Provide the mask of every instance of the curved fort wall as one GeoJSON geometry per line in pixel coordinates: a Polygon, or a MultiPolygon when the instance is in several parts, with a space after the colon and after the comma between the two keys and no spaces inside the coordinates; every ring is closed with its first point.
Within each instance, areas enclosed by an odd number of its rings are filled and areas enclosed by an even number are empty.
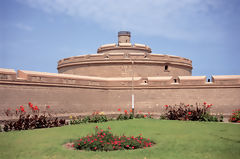
{"type": "Polygon", "coordinates": [[[59,73],[81,75],[86,76],[109,77],[125,77],[138,76],[142,77],[161,76],[173,76],[173,78],[177,78],[177,76],[191,76],[192,72],[192,61],[188,59],[176,56],[156,54],[136,53],[105,53],[103,54],[97,54],[77,56],[63,59],[58,62],[58,69],[59,73]]]}
{"type": "MultiPolygon", "coordinates": [[[[130,77],[121,78],[103,77],[94,77],[74,75],[36,72],[19,70],[17,74],[14,70],[4,69],[0,69],[0,112],[9,108],[13,109],[21,104],[26,105],[29,101],[43,108],[46,105],[50,105],[58,115],[65,115],[69,113],[88,114],[97,111],[102,111],[108,114],[117,113],[117,108],[126,109],[131,109],[131,100],[132,78],[130,77]]],[[[135,107],[136,111],[151,112],[157,114],[162,112],[162,106],[166,104],[177,104],[181,102],[194,105],[197,102],[203,103],[205,101],[214,104],[213,113],[219,113],[230,114],[232,110],[240,107],[240,75],[231,75],[227,76],[212,76],[212,82],[206,82],[206,76],[178,76],[177,81],[173,81],[173,76],[153,77],[134,77],[133,82],[135,98],[135,107]]],[[[1,114],[1,120],[5,117],[1,114]]]]}

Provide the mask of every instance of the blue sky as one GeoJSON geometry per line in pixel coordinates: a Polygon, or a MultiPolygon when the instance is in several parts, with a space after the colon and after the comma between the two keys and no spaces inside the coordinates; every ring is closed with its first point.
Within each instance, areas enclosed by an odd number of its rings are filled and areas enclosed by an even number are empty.
{"type": "Polygon", "coordinates": [[[96,53],[98,47],[103,44],[117,42],[117,32],[123,30],[127,30],[131,32],[132,36],[131,43],[140,43],[149,45],[152,49],[152,53],[166,54],[180,56],[193,60],[193,75],[205,75],[209,77],[212,75],[240,75],[239,60],[240,62],[240,0],[150,0],[146,1],[140,0],[75,0],[0,0],[0,68],[6,68],[27,70],[56,73],[57,61],[63,58],[80,55],[96,53]]]}

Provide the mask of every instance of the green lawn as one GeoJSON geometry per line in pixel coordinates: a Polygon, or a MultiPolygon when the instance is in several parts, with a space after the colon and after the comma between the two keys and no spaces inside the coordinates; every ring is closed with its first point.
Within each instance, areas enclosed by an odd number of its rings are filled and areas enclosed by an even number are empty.
{"type": "Polygon", "coordinates": [[[133,119],[135,120],[121,121],[114,121],[97,124],[86,124],[67,126],[56,128],[43,129],[11,132],[5,133],[0,133],[0,159],[9,159],[20,158],[24,159],[39,158],[51,158],[60,159],[64,158],[68,159],[72,158],[85,159],[111,159],[109,158],[152,159],[154,158],[163,159],[236,159],[240,158],[240,125],[227,123],[188,122],[184,121],[166,121],[154,119],[133,119]],[[84,151],[68,150],[63,147],[64,143],[72,139],[84,136],[88,134],[94,133],[94,129],[96,125],[103,128],[111,127],[114,134],[119,135],[124,134],[128,136],[133,135],[135,136],[141,134],[145,137],[154,140],[157,144],[150,148],[143,149],[118,151],[104,152],[90,152],[84,151]]]}

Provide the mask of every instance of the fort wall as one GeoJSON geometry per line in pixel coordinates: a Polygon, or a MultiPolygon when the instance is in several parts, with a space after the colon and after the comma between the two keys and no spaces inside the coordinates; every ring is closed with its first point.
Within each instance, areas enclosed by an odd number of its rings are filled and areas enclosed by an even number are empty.
{"type": "Polygon", "coordinates": [[[86,76],[109,77],[131,77],[134,72],[134,76],[148,77],[155,76],[174,76],[174,79],[181,75],[184,76],[191,76],[192,72],[192,61],[181,57],[169,55],[154,54],[136,53],[126,53],[121,52],[117,53],[111,53],[97,54],[77,56],[63,59],[58,62],[58,69],[59,73],[81,75],[86,76]]]}
{"type": "MultiPolygon", "coordinates": [[[[177,104],[182,103],[195,105],[196,102],[203,103],[205,101],[214,105],[213,110],[214,113],[219,113],[230,114],[232,110],[240,107],[240,75],[220,76],[212,76],[212,82],[206,82],[206,76],[179,76],[175,82],[172,76],[152,77],[139,77],[111,78],[83,76],[64,74],[60,74],[26,71],[20,70],[17,72],[7,69],[0,69],[0,113],[9,108],[15,109],[18,105],[24,105],[26,106],[29,101],[40,107],[44,107],[45,105],[49,105],[59,114],[73,113],[84,114],[90,114],[95,111],[102,111],[110,114],[117,113],[117,109],[121,108],[122,110],[131,108],[131,94],[135,93],[135,105],[136,111],[149,112],[157,114],[162,113],[163,105],[168,104],[177,104]]],[[[4,114],[1,114],[1,118],[3,118],[4,114]]]]}

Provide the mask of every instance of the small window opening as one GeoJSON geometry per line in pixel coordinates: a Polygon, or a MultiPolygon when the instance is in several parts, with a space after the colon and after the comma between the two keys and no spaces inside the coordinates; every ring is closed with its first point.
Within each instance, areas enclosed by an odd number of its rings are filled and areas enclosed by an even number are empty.
{"type": "Polygon", "coordinates": [[[177,79],[174,79],[174,83],[177,83],[177,79]]]}
{"type": "Polygon", "coordinates": [[[165,65],[165,71],[169,70],[168,69],[168,65],[165,65]]]}
{"type": "Polygon", "coordinates": [[[145,83],[147,83],[146,79],[144,82],[145,83]]]}
{"type": "Polygon", "coordinates": [[[210,79],[208,79],[208,82],[210,82],[210,79]]]}

